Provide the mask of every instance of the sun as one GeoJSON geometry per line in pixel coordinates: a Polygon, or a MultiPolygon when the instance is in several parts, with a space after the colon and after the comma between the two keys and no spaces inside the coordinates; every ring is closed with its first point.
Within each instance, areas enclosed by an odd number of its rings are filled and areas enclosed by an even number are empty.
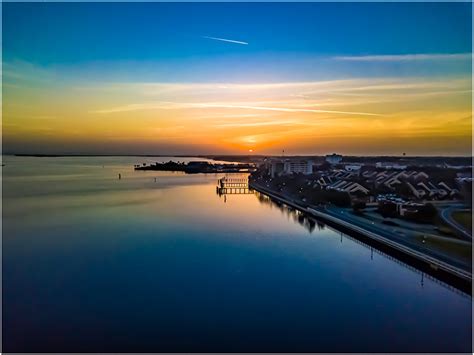
{"type": "Polygon", "coordinates": [[[253,152],[253,149],[251,149],[247,150],[251,153],[253,152]]]}

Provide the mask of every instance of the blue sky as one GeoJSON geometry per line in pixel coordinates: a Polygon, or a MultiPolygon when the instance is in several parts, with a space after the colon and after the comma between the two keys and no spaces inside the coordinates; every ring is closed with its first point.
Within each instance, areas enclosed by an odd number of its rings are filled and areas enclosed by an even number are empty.
{"type": "MultiPolygon", "coordinates": [[[[187,77],[191,80],[213,80],[213,74],[220,80],[223,72],[229,74],[231,80],[238,80],[239,69],[247,71],[249,75],[265,78],[261,71],[278,77],[299,80],[308,74],[329,77],[336,75],[380,75],[376,67],[351,62],[349,71],[345,62],[322,63],[323,69],[311,66],[315,58],[368,55],[471,53],[471,12],[469,3],[286,3],[206,3],[202,4],[176,3],[32,3],[5,3],[3,14],[3,53],[5,61],[19,60],[41,66],[85,66],[89,63],[106,62],[113,66],[133,66],[140,63],[148,74],[154,69],[161,80],[183,80],[187,77]],[[203,36],[223,38],[247,42],[243,45],[212,40],[203,36]],[[166,68],[153,68],[158,63],[167,66],[171,72],[166,68]]],[[[381,68],[386,73],[391,70],[399,75],[436,72],[440,69],[435,63],[400,69],[398,63],[389,63],[381,68]]],[[[444,64],[442,70],[457,72],[467,70],[456,63],[450,67],[444,64]]]]}

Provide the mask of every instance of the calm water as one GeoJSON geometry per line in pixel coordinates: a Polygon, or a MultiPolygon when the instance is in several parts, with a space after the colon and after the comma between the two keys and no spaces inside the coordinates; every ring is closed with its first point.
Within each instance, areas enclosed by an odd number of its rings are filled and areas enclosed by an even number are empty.
{"type": "Polygon", "coordinates": [[[143,158],[42,158],[4,157],[3,182],[3,351],[149,352],[166,351],[360,351],[471,351],[471,298],[437,283],[408,268],[383,256],[327,227],[309,225],[295,214],[256,195],[229,195],[225,199],[215,194],[217,175],[189,175],[159,172],[133,172],[133,164],[158,160],[143,158]]]}

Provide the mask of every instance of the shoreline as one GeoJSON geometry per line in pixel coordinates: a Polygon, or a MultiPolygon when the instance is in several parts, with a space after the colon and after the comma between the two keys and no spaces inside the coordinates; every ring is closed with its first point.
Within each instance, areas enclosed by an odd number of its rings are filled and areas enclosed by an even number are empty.
{"type": "Polygon", "coordinates": [[[298,210],[315,219],[323,222],[337,230],[356,238],[406,263],[411,266],[436,278],[472,296],[472,274],[462,269],[458,268],[424,253],[420,252],[368,230],[350,223],[342,219],[308,206],[304,206],[279,194],[265,188],[249,180],[249,187],[274,199],[280,202],[298,210]]]}

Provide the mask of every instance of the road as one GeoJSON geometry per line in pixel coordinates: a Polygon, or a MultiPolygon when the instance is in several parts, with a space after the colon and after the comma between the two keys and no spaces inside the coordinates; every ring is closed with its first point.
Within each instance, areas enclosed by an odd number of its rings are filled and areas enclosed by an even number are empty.
{"type": "Polygon", "coordinates": [[[449,206],[449,207],[441,209],[440,216],[443,220],[446,223],[454,229],[463,237],[467,240],[471,241],[472,240],[472,236],[471,231],[470,231],[463,226],[456,222],[452,217],[453,212],[457,210],[463,210],[465,209],[458,207],[460,206],[449,206]]]}

